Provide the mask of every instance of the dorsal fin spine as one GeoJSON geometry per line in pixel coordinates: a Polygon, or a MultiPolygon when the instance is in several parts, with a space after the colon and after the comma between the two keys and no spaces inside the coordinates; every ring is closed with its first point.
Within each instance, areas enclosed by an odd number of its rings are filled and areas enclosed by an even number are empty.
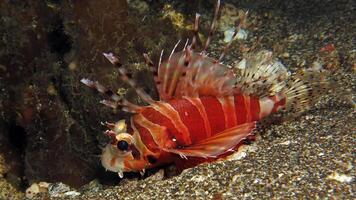
{"type": "Polygon", "coordinates": [[[170,86],[168,84],[168,78],[170,77],[168,77],[171,73],[172,72],[171,68],[172,68],[171,64],[171,60],[172,56],[174,53],[174,52],[181,40],[178,40],[178,41],[173,48],[169,56],[167,63],[165,67],[165,73],[163,79],[163,90],[162,88],[163,93],[167,94],[168,92],[168,90],[170,86]]]}
{"type": "Polygon", "coordinates": [[[120,106],[122,107],[121,109],[126,111],[128,112],[135,113],[139,111],[142,107],[129,102],[125,99],[123,99],[121,98],[110,89],[109,89],[101,84],[97,81],[95,81],[95,82],[85,78],[84,78],[80,80],[82,83],[91,88],[94,89],[100,93],[104,94],[110,97],[112,99],[110,100],[106,100],[108,99],[102,100],[101,99],[100,103],[111,108],[115,110],[120,106]]]}
{"type": "Polygon", "coordinates": [[[149,104],[152,104],[154,101],[149,95],[140,88],[139,88],[134,80],[130,78],[126,71],[126,69],[122,67],[122,64],[120,64],[119,59],[116,57],[111,53],[103,53],[103,54],[114,66],[118,67],[118,70],[121,75],[121,79],[127,83],[133,88],[134,88],[136,92],[141,98],[143,100],[149,104]]]}
{"type": "Polygon", "coordinates": [[[217,19],[220,7],[220,0],[218,0],[216,4],[215,11],[214,10],[214,15],[211,25],[208,36],[203,49],[202,53],[205,54],[206,54],[206,51],[210,43],[210,41],[214,31],[215,31],[215,27],[217,22],[217,19]]]}
{"type": "Polygon", "coordinates": [[[199,37],[198,33],[199,23],[200,14],[198,13],[197,12],[195,16],[194,29],[194,34],[192,40],[191,47],[194,49],[196,45],[197,41],[197,40],[199,37]]]}
{"type": "Polygon", "coordinates": [[[177,82],[179,81],[180,76],[182,72],[181,66],[182,66],[185,61],[185,54],[182,54],[179,59],[177,65],[178,66],[175,66],[172,78],[168,91],[168,96],[172,96],[174,93],[177,86],[177,82]]]}

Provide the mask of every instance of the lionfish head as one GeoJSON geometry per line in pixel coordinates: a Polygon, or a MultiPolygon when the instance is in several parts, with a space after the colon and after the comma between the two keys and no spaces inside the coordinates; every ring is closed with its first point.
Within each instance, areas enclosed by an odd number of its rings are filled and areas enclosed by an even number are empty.
{"type": "Polygon", "coordinates": [[[108,136],[111,140],[105,147],[102,152],[101,158],[101,162],[104,168],[110,171],[117,172],[120,177],[123,178],[123,172],[139,172],[143,173],[147,165],[147,161],[143,159],[138,150],[136,144],[135,138],[130,134],[126,132],[127,126],[125,120],[121,120],[114,124],[110,123],[105,123],[110,129],[103,133],[108,136]]]}

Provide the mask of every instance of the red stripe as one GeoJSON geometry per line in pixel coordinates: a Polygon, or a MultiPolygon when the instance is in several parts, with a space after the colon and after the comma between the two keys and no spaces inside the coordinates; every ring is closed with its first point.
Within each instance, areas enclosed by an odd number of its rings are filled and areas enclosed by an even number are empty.
{"type": "Polygon", "coordinates": [[[186,139],[185,138],[186,136],[177,130],[174,125],[171,121],[170,119],[163,115],[158,111],[150,107],[146,107],[141,113],[145,118],[153,123],[166,127],[169,134],[173,135],[177,141],[177,144],[181,146],[189,145],[190,144],[185,144],[186,139]]]}
{"type": "Polygon", "coordinates": [[[252,121],[256,121],[260,119],[259,114],[260,116],[260,106],[259,99],[254,97],[251,97],[250,100],[250,107],[251,119],[252,121]]]}
{"type": "Polygon", "coordinates": [[[206,113],[205,108],[200,99],[201,98],[192,98],[184,97],[197,108],[201,116],[203,121],[204,121],[204,124],[206,135],[207,138],[211,136],[211,130],[209,121],[206,113]]]}
{"type": "Polygon", "coordinates": [[[236,95],[235,98],[235,106],[237,121],[237,125],[242,124],[246,122],[247,112],[245,105],[245,100],[243,96],[244,95],[236,95]]]}
{"type": "Polygon", "coordinates": [[[148,149],[153,150],[158,148],[158,146],[155,142],[150,133],[147,129],[134,122],[134,125],[138,131],[140,135],[141,139],[144,144],[148,149]]]}
{"type": "Polygon", "coordinates": [[[189,101],[185,99],[181,99],[177,100],[173,100],[168,103],[178,112],[181,119],[188,129],[190,134],[190,138],[192,142],[193,143],[194,143],[206,138],[206,133],[204,123],[204,121],[198,109],[189,101]]]}
{"type": "Polygon", "coordinates": [[[213,97],[203,97],[202,96],[201,101],[205,108],[205,110],[207,114],[209,122],[211,126],[211,131],[212,135],[214,135],[224,130],[225,130],[225,119],[224,114],[221,103],[219,102],[217,98],[213,97]]]}

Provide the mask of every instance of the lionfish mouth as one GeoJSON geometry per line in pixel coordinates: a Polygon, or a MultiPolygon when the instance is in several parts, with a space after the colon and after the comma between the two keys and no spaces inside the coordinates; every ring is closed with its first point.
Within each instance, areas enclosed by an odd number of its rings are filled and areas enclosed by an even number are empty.
{"type": "MultiPolygon", "coordinates": [[[[111,144],[107,144],[109,145],[106,145],[102,152],[101,161],[102,164],[105,169],[113,172],[117,172],[119,175],[122,174],[123,174],[125,167],[123,161],[124,155],[118,156],[121,155],[117,153],[115,148],[113,148],[111,144]]],[[[130,153],[128,152],[124,153],[126,154],[130,153]]]]}

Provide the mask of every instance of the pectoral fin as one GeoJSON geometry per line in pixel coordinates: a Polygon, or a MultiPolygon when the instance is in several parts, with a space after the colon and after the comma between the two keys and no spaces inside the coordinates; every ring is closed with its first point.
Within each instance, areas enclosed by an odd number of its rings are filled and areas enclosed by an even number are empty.
{"type": "Polygon", "coordinates": [[[252,131],[255,127],[255,122],[247,123],[230,128],[223,131],[215,135],[195,144],[181,148],[177,149],[163,149],[164,151],[180,155],[183,158],[191,157],[214,158],[220,155],[229,151],[233,150],[236,145],[237,145],[244,139],[251,134],[252,131]]]}

